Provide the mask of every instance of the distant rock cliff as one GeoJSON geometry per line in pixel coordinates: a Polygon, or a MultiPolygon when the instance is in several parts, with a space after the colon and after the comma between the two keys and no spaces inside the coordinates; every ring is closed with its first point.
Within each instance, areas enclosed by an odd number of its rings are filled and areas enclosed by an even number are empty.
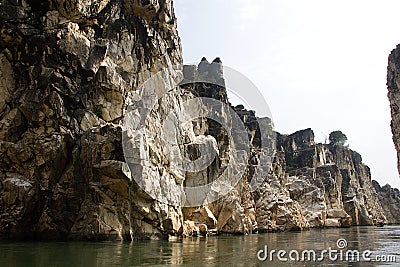
{"type": "Polygon", "coordinates": [[[363,164],[360,155],[346,147],[315,144],[313,130],[307,129],[287,136],[273,133],[270,118],[257,119],[255,113],[240,105],[228,110],[220,107],[212,114],[218,118],[238,117],[243,123],[246,137],[233,146],[227,131],[237,131],[232,125],[223,126],[206,116],[200,116],[188,123],[190,115],[197,109],[184,103],[200,97],[214,99],[230,107],[226,91],[222,64],[219,58],[210,63],[204,58],[198,66],[182,66],[181,45],[177,30],[172,0],[140,1],[136,0],[68,1],[55,0],[41,1],[16,1],[6,0],[0,7],[0,239],[50,239],[105,240],[186,236],[211,233],[248,233],[307,229],[311,227],[341,227],[387,223],[379,198],[389,193],[394,207],[398,201],[395,191],[385,190],[376,192],[371,182],[369,168],[363,164]],[[174,156],[196,161],[205,147],[216,151],[208,168],[194,168],[173,162],[174,156]],[[209,192],[196,191],[194,197],[182,191],[182,187],[199,186],[213,183],[209,192]],[[276,149],[271,166],[265,164],[262,157],[275,149],[260,145],[266,141],[276,149]],[[231,177],[240,174],[242,179],[231,185],[231,177]],[[126,129],[126,116],[131,119],[132,131],[126,129]],[[248,161],[243,162],[245,152],[249,154],[248,161]],[[141,86],[148,90],[146,95],[140,90],[141,86]],[[179,86],[168,88],[176,82],[181,82],[179,86]],[[261,183],[254,188],[254,181],[261,183]],[[267,133],[268,139],[261,139],[267,133]]]}
{"type": "Polygon", "coordinates": [[[377,193],[382,206],[389,224],[400,224],[400,193],[398,189],[394,188],[393,188],[389,185],[388,184],[382,187],[381,187],[379,183],[375,181],[373,181],[373,185],[377,193]]]}
{"type": "Polygon", "coordinates": [[[361,155],[341,145],[331,145],[315,144],[313,131],[309,128],[290,135],[277,135],[277,153],[275,158],[273,171],[268,175],[264,183],[258,191],[260,197],[257,202],[257,207],[256,211],[259,230],[264,231],[306,229],[310,227],[347,227],[353,225],[375,225],[387,222],[386,218],[371,182],[370,169],[361,162],[361,155]]]}
{"type": "Polygon", "coordinates": [[[391,125],[393,136],[393,140],[397,151],[398,157],[398,168],[400,173],[400,71],[400,45],[398,45],[396,49],[393,50],[389,56],[388,62],[387,75],[388,98],[389,98],[391,110],[391,116],[392,118],[391,125]]]}
{"type": "MultiPolygon", "coordinates": [[[[390,103],[392,120],[391,125],[393,136],[393,140],[398,156],[398,169],[400,174],[400,71],[400,45],[397,45],[396,49],[393,50],[389,56],[388,60],[387,77],[388,98],[390,103]]],[[[400,219],[400,215],[398,206],[399,200],[399,195],[397,189],[393,189],[388,185],[381,188],[379,184],[375,182],[374,186],[378,192],[382,205],[385,210],[390,223],[399,223],[400,219]]]]}
{"type": "Polygon", "coordinates": [[[285,151],[288,180],[287,186],[292,198],[299,202],[307,219],[312,227],[329,226],[370,225],[386,223],[386,219],[371,182],[371,175],[368,166],[364,165],[359,154],[341,145],[326,145],[314,143],[314,135],[311,129],[307,129],[288,136],[281,136],[281,148],[285,151]]]}

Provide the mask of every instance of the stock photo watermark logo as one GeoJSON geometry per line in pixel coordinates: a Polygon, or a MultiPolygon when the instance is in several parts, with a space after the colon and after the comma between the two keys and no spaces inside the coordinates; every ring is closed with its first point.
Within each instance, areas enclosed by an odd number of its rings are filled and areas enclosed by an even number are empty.
{"type": "Polygon", "coordinates": [[[127,98],[129,102],[124,114],[123,127],[123,147],[125,159],[129,167],[131,177],[142,190],[153,199],[172,206],[193,207],[209,204],[230,193],[248,172],[249,160],[257,157],[259,175],[248,177],[251,192],[255,191],[262,183],[271,167],[275,151],[275,134],[270,110],[266,101],[255,85],[243,74],[218,62],[208,63],[201,62],[199,66],[189,65],[182,67],[164,69],[156,74],[150,75],[137,91],[130,94],[127,98]],[[217,96],[224,89],[249,108],[257,111],[256,124],[258,129],[250,129],[238,113],[225,98],[212,97],[209,91],[202,95],[198,90],[215,90],[217,96]],[[218,137],[204,130],[204,124],[211,121],[218,126],[224,135],[222,139],[227,142],[227,147],[223,152],[218,146],[218,137]],[[260,136],[256,153],[251,146],[250,137],[256,131],[260,136]],[[216,178],[207,176],[210,172],[217,173],[216,178]]]}
{"type": "Polygon", "coordinates": [[[325,261],[338,262],[385,262],[392,263],[397,262],[396,255],[377,255],[373,253],[374,252],[369,250],[359,251],[361,250],[348,249],[348,242],[344,239],[338,239],[336,243],[336,248],[329,247],[328,249],[322,250],[290,250],[291,251],[270,249],[265,244],[264,249],[257,251],[257,259],[264,262],[267,261],[272,262],[276,261],[285,262],[321,262],[325,261]]]}

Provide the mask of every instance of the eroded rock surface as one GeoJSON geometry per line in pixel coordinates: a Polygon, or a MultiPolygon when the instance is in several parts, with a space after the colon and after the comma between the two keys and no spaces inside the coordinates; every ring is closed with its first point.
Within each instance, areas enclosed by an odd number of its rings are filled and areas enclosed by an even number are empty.
{"type": "Polygon", "coordinates": [[[399,224],[400,222],[400,193],[398,189],[396,188],[392,188],[390,185],[386,184],[387,185],[381,187],[379,183],[377,181],[373,181],[373,185],[378,195],[378,199],[379,199],[389,224],[399,224]]]}
{"type": "Polygon", "coordinates": [[[289,190],[293,199],[299,202],[307,219],[312,227],[333,226],[370,225],[385,223],[386,219],[371,182],[371,176],[369,168],[363,164],[359,154],[341,145],[331,145],[315,144],[312,129],[307,129],[288,136],[282,136],[282,147],[286,153],[289,190]]]}
{"type": "Polygon", "coordinates": [[[154,73],[166,68],[171,79],[182,74],[171,67],[182,63],[180,39],[177,34],[172,1],[150,1],[151,7],[143,1],[64,1],[52,0],[48,1],[2,1],[0,8],[1,31],[0,48],[0,148],[0,234],[2,238],[87,239],[129,239],[142,236],[153,236],[180,233],[183,221],[180,210],[167,205],[159,205],[140,193],[132,181],[123,154],[121,120],[134,91],[154,73]]]}
{"type": "Polygon", "coordinates": [[[387,79],[388,96],[390,104],[391,110],[391,118],[392,116],[391,126],[393,135],[393,139],[398,156],[398,168],[400,173],[400,107],[399,109],[400,103],[400,72],[399,74],[400,66],[400,44],[391,53],[388,58],[387,79]]]}
{"type": "Polygon", "coordinates": [[[360,155],[344,146],[316,144],[314,140],[314,135],[312,129],[306,129],[290,135],[277,135],[277,153],[275,157],[274,168],[255,195],[259,197],[256,212],[259,229],[265,231],[299,229],[306,229],[310,227],[347,227],[353,225],[377,225],[388,222],[372,184],[369,168],[362,163],[360,155]]]}
{"type": "Polygon", "coordinates": [[[378,198],[390,194],[394,206],[398,204],[396,192],[385,188],[376,192],[371,182],[369,168],[362,163],[360,155],[346,147],[315,144],[313,132],[309,129],[287,136],[273,133],[271,120],[257,118],[254,111],[247,110],[241,105],[234,107],[228,101],[221,59],[217,58],[211,63],[204,58],[197,66],[182,66],[182,55],[172,0],[112,0],[93,1],[79,0],[20,1],[4,0],[0,8],[0,239],[46,239],[107,240],[202,235],[220,233],[248,233],[307,229],[311,227],[343,227],[353,225],[369,225],[385,223],[386,219],[378,198]],[[223,121],[236,117],[243,130],[231,124],[223,125],[203,114],[193,118],[198,102],[187,103],[200,97],[214,100],[223,105],[215,105],[212,114],[223,121]],[[205,151],[214,151],[203,158],[211,164],[204,167],[196,161],[205,151]],[[184,188],[196,188],[211,184],[210,190],[191,192],[184,188]],[[237,143],[232,144],[231,133],[242,132],[237,143]]]}
{"type": "MultiPolygon", "coordinates": [[[[388,96],[390,104],[391,110],[391,127],[393,136],[393,140],[395,147],[397,151],[398,159],[398,169],[400,174],[400,108],[399,110],[400,102],[400,72],[399,74],[400,66],[400,45],[397,45],[396,49],[393,50],[389,56],[388,61],[387,76],[387,80],[388,96]]],[[[378,193],[381,200],[382,205],[387,215],[388,219],[390,223],[396,223],[399,221],[398,206],[395,204],[398,203],[397,198],[398,195],[396,190],[387,185],[381,188],[379,184],[375,183],[374,185],[378,193]]]]}

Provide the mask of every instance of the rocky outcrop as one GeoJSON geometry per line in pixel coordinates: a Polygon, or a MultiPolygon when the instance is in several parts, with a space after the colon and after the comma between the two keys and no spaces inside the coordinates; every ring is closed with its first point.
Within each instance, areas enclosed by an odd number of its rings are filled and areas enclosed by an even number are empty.
{"type": "Polygon", "coordinates": [[[353,225],[378,225],[387,222],[382,208],[372,184],[369,168],[362,163],[360,155],[344,146],[316,144],[314,140],[314,132],[310,129],[306,129],[287,136],[278,134],[277,139],[277,152],[274,162],[274,168],[258,191],[258,199],[256,211],[258,226],[261,231],[304,229],[311,227],[347,227],[353,225]]]}
{"type": "Polygon", "coordinates": [[[386,184],[387,185],[381,187],[379,183],[377,181],[373,181],[373,185],[378,195],[378,198],[382,207],[384,211],[389,224],[400,224],[400,193],[398,189],[396,188],[392,188],[390,185],[386,184]]]}
{"type": "Polygon", "coordinates": [[[372,184],[370,171],[368,167],[362,163],[361,155],[341,145],[331,145],[315,144],[312,129],[307,129],[288,136],[281,136],[279,144],[286,153],[288,180],[288,187],[292,198],[300,203],[303,209],[303,213],[312,227],[333,226],[371,225],[386,223],[386,219],[372,184]]]}
{"type": "Polygon", "coordinates": [[[400,72],[399,74],[400,68],[400,44],[391,53],[388,58],[387,79],[388,96],[390,104],[391,110],[391,118],[392,116],[391,126],[393,137],[394,144],[397,151],[398,159],[398,169],[400,173],[400,107],[400,72]]]}
{"type": "MultiPolygon", "coordinates": [[[[210,229],[215,229],[221,233],[252,233],[257,231],[257,223],[255,217],[255,205],[248,180],[250,173],[248,167],[248,161],[242,161],[238,159],[244,155],[250,156],[250,146],[247,133],[249,129],[249,120],[243,124],[244,117],[240,113],[236,114],[238,109],[231,106],[228,100],[223,73],[222,61],[217,57],[211,64],[204,57],[198,66],[183,66],[184,79],[181,84],[182,88],[195,93],[197,97],[206,103],[211,99],[210,105],[213,115],[204,118],[202,122],[197,124],[197,134],[208,136],[214,139],[217,145],[216,150],[216,159],[205,171],[186,173],[185,185],[198,185],[199,180],[205,179],[205,183],[215,184],[208,195],[215,195],[215,201],[205,203],[198,207],[188,207],[184,209],[185,219],[193,220],[197,223],[205,224],[210,229]],[[239,124],[228,125],[232,116],[236,116],[241,125],[245,135],[232,144],[235,138],[235,131],[240,131],[239,124]],[[225,185],[229,192],[223,195],[215,188],[221,188],[221,185],[225,185]],[[232,181],[232,176],[237,176],[238,172],[241,177],[236,181],[232,181]],[[241,155],[236,157],[232,155],[241,155]]],[[[254,122],[255,117],[253,113],[254,122]]]]}
{"type": "MultiPolygon", "coordinates": [[[[249,185],[245,178],[231,185],[230,176],[217,180],[222,172],[244,174],[247,170],[247,162],[240,163],[240,159],[235,155],[249,149],[246,136],[242,146],[230,146],[226,129],[203,116],[194,121],[196,125],[187,124],[188,115],[194,110],[186,102],[199,96],[210,97],[228,105],[220,59],[210,63],[203,61],[193,69],[197,76],[212,82],[174,87],[183,78],[180,40],[177,34],[172,1],[61,1],[53,0],[39,3],[34,1],[6,1],[0,6],[1,32],[0,74],[1,78],[0,127],[0,238],[81,239],[118,239],[155,238],[171,235],[177,236],[204,233],[204,229],[230,233],[250,233],[256,231],[255,208],[249,185]],[[181,159],[188,158],[194,161],[204,147],[215,149],[218,156],[207,169],[183,169],[181,159]],[[196,199],[181,188],[212,183],[213,187],[209,194],[196,199]],[[178,120],[169,120],[172,113],[178,120]]],[[[221,108],[216,114],[223,119],[227,114],[225,109],[221,108]]]]}
{"type": "Polygon", "coordinates": [[[179,209],[150,201],[145,194],[141,194],[132,181],[123,155],[121,120],[135,90],[154,73],[166,68],[168,77],[172,78],[181,74],[171,67],[182,63],[180,39],[177,34],[172,1],[83,1],[7,1],[0,4],[0,81],[0,234],[2,238],[89,239],[135,238],[142,236],[177,234],[182,230],[182,215],[179,209]]]}
{"type": "MultiPolygon", "coordinates": [[[[391,110],[391,118],[392,116],[391,126],[393,137],[393,142],[394,142],[398,157],[398,169],[400,174],[400,108],[399,110],[400,102],[400,72],[399,74],[400,66],[400,45],[397,45],[396,49],[393,50],[389,56],[388,61],[387,76],[387,80],[388,96],[390,104],[391,110]]],[[[398,212],[398,189],[393,189],[388,185],[381,188],[379,184],[375,181],[374,185],[377,192],[382,205],[386,213],[389,223],[399,223],[399,218],[400,214],[398,212]]]]}
{"type": "Polygon", "coordinates": [[[241,106],[231,107],[227,96],[222,63],[218,57],[211,63],[204,58],[198,66],[182,66],[181,47],[171,0],[141,1],[137,0],[67,1],[60,0],[36,1],[18,1],[6,0],[0,6],[0,239],[28,239],[125,240],[221,233],[247,233],[306,229],[316,227],[382,224],[386,220],[370,179],[369,169],[361,162],[361,156],[345,147],[315,144],[313,132],[309,129],[288,136],[273,133],[271,118],[256,118],[255,112],[241,106]]]}
{"type": "Polygon", "coordinates": [[[256,205],[256,216],[259,232],[301,230],[305,230],[310,228],[310,225],[303,213],[302,208],[299,203],[291,198],[287,185],[288,177],[286,171],[286,161],[284,153],[282,151],[278,151],[275,156],[271,172],[267,174],[265,181],[260,186],[255,193],[256,205]]]}

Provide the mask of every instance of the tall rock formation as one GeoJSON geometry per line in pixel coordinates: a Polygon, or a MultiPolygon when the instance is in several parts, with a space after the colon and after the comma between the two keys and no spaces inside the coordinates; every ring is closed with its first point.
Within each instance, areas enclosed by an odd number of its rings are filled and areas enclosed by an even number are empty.
{"type": "Polygon", "coordinates": [[[142,235],[177,234],[182,228],[181,211],[167,205],[151,205],[139,194],[130,180],[121,145],[121,121],[133,91],[153,74],[167,68],[167,75],[172,78],[182,74],[171,67],[182,63],[181,46],[176,27],[172,0],[140,1],[107,0],[97,1],[65,1],[61,0],[35,1],[28,0],[18,1],[4,0],[0,6],[0,96],[0,234],[2,238],[36,238],[57,239],[70,238],[87,239],[134,238],[142,235]]]}
{"type": "Polygon", "coordinates": [[[400,44],[391,53],[388,58],[387,79],[388,96],[390,104],[391,110],[391,118],[392,116],[391,126],[393,135],[393,139],[398,156],[398,169],[400,173],[400,71],[400,44]]]}
{"type": "MultiPolygon", "coordinates": [[[[183,78],[181,47],[171,0],[152,1],[122,0],[107,1],[50,1],[3,1],[0,10],[1,37],[0,42],[0,155],[0,238],[81,239],[121,239],[150,238],[196,234],[197,230],[210,228],[229,233],[247,233],[256,231],[254,203],[246,180],[240,181],[232,188],[224,181],[213,189],[210,197],[223,196],[216,202],[183,209],[185,202],[190,201],[181,190],[183,186],[197,186],[212,181],[216,175],[227,169],[233,174],[247,171],[247,162],[229,167],[229,162],[238,162],[235,153],[249,147],[246,136],[243,148],[228,146],[226,132],[205,118],[199,118],[196,125],[188,124],[185,119],[192,110],[184,103],[203,93],[228,104],[223,81],[222,66],[219,58],[210,64],[203,62],[198,68],[201,75],[209,76],[221,85],[194,88],[173,86],[183,78]],[[201,172],[185,171],[171,161],[177,154],[194,160],[203,147],[214,147],[218,156],[210,167],[201,172]],[[126,131],[127,115],[131,125],[137,124],[143,126],[139,131],[126,131]],[[168,114],[173,114],[179,119],[168,121],[168,114]],[[163,127],[166,119],[170,125],[165,132],[163,127]],[[147,116],[146,121],[138,120],[137,111],[141,118],[147,116]],[[221,194],[229,188],[229,194],[221,194]]],[[[220,110],[219,115],[224,116],[224,110],[220,110]]]]}
{"type": "MultiPolygon", "coordinates": [[[[391,118],[392,116],[391,126],[393,137],[393,142],[394,142],[398,157],[398,169],[400,174],[400,103],[400,45],[397,45],[396,49],[393,50],[389,56],[388,61],[387,76],[387,80],[388,96],[390,104],[391,110],[391,118]]],[[[399,223],[400,219],[398,204],[398,189],[393,189],[388,185],[381,188],[379,184],[375,183],[374,185],[381,201],[390,223],[399,223]]]]}
{"type": "Polygon", "coordinates": [[[368,166],[364,165],[359,154],[342,145],[333,145],[315,144],[312,129],[307,129],[288,136],[281,136],[279,144],[285,152],[288,177],[288,186],[291,197],[299,202],[307,219],[312,227],[331,226],[372,225],[386,223],[386,219],[372,184],[370,171],[368,166]]]}
{"type": "Polygon", "coordinates": [[[387,183],[386,185],[381,187],[379,183],[377,181],[373,181],[373,185],[378,195],[381,204],[384,211],[389,224],[400,224],[400,192],[397,188],[393,188],[389,185],[387,183]]]}
{"type": "Polygon", "coordinates": [[[361,155],[343,146],[318,144],[314,143],[314,133],[310,128],[288,135],[277,134],[277,150],[272,170],[266,177],[265,181],[255,194],[257,222],[260,231],[292,230],[300,230],[312,227],[347,227],[353,225],[377,225],[388,222],[372,184],[369,168],[361,162],[361,155]]]}
{"type": "Polygon", "coordinates": [[[204,58],[198,66],[182,66],[181,44],[177,32],[172,0],[127,0],[75,1],[53,0],[42,1],[22,0],[3,0],[0,8],[0,239],[51,239],[108,240],[181,236],[212,233],[246,233],[308,229],[314,227],[382,224],[386,220],[371,182],[369,170],[361,161],[361,156],[345,147],[315,144],[313,132],[309,129],[288,136],[273,133],[271,119],[258,119],[254,113],[241,106],[231,107],[226,92],[222,63],[219,57],[210,63],[204,58]],[[213,99],[211,117],[198,113],[198,98],[213,99]],[[241,131],[232,124],[222,125],[222,121],[238,118],[241,131]],[[271,166],[263,160],[268,153],[274,156],[271,166]],[[230,132],[238,135],[238,142],[232,144],[230,132]],[[210,163],[203,169],[199,157],[210,163]],[[202,158],[204,150],[216,152],[202,158]],[[209,185],[209,190],[195,190],[209,185]]]}

